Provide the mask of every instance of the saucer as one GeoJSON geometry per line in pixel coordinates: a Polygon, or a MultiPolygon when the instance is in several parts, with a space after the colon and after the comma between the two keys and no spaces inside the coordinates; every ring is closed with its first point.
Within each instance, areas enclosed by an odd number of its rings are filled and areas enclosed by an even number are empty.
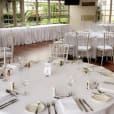
{"type": "Polygon", "coordinates": [[[27,104],[25,108],[26,108],[27,111],[31,112],[35,112],[37,109],[38,107],[38,112],[41,112],[45,110],[46,109],[46,105],[44,103],[40,102],[41,103],[35,103],[27,104]]]}
{"type": "Polygon", "coordinates": [[[112,98],[112,96],[104,94],[96,94],[92,96],[93,99],[97,101],[106,102],[111,100],[112,98]]]}

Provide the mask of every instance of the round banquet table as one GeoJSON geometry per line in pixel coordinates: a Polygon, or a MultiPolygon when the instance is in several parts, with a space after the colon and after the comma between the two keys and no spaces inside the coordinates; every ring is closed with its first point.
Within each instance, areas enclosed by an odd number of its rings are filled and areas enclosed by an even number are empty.
{"type": "MultiPolygon", "coordinates": [[[[18,92],[22,93],[24,86],[23,88],[22,84],[25,80],[27,83],[26,89],[27,91],[27,95],[21,94],[16,97],[18,97],[18,101],[13,104],[8,106],[1,110],[0,109],[0,114],[33,114],[32,112],[28,112],[25,108],[27,104],[33,103],[37,103],[39,101],[43,101],[41,102],[48,103],[54,101],[56,102],[54,98],[53,97],[53,93],[52,89],[55,88],[56,88],[56,92],[61,95],[65,95],[69,93],[70,92],[72,92],[73,96],[74,99],[81,98],[82,98],[86,99],[91,106],[94,110],[95,111],[87,112],[80,112],[80,114],[87,114],[85,113],[94,114],[114,114],[114,109],[113,111],[114,105],[114,99],[109,100],[111,101],[103,102],[94,100],[91,96],[93,95],[92,93],[93,89],[87,89],[87,81],[95,81],[99,83],[103,82],[104,81],[114,81],[114,78],[112,77],[107,77],[101,74],[103,73],[100,72],[112,73],[112,72],[100,66],[96,66],[91,64],[86,63],[72,62],[64,63],[63,67],[58,64],[53,63],[51,67],[52,67],[52,75],[48,77],[47,78],[44,74],[44,70],[45,62],[39,61],[41,62],[35,63],[31,63],[31,67],[29,68],[25,68],[18,70],[16,70],[13,72],[10,80],[14,80],[18,92]],[[89,68],[89,71],[86,73],[84,72],[84,68],[89,68]],[[72,82],[72,86],[69,85],[70,82],[72,82]]],[[[0,89],[1,87],[0,91],[4,91],[6,88],[10,88],[10,81],[6,81],[0,80],[1,85],[0,89]]],[[[48,114],[47,108],[46,110],[38,114],[48,114]]],[[[51,114],[55,114],[53,111],[51,114]]]]}

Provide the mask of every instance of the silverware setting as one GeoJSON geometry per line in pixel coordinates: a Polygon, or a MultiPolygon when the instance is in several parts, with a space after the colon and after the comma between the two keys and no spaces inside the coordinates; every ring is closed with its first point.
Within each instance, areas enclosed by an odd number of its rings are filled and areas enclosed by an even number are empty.
{"type": "Polygon", "coordinates": [[[93,111],[95,110],[89,105],[85,99],[78,99],[79,103],[78,103],[81,110],[86,112],[93,111]]]}
{"type": "Polygon", "coordinates": [[[80,104],[83,108],[85,112],[88,112],[88,110],[81,99],[79,99],[79,102],[80,104]]]}
{"type": "Polygon", "coordinates": [[[104,81],[103,83],[107,84],[114,85],[114,82],[112,82],[104,81]]]}
{"type": "Polygon", "coordinates": [[[89,105],[85,99],[82,99],[83,101],[86,105],[87,107],[88,105],[88,108],[92,111],[94,111],[92,107],[89,105]]]}
{"type": "Polygon", "coordinates": [[[57,114],[56,107],[55,108],[55,103],[53,101],[52,105],[54,109],[55,114],[57,114]]]}
{"type": "Polygon", "coordinates": [[[48,113],[49,114],[51,114],[50,107],[50,103],[47,103],[48,113]]]}
{"type": "Polygon", "coordinates": [[[83,110],[83,108],[78,99],[75,100],[75,101],[78,106],[79,107],[82,112],[83,110]]]}
{"type": "Polygon", "coordinates": [[[54,114],[57,114],[56,105],[55,107],[55,102],[51,102],[53,103],[47,103],[47,105],[46,105],[48,110],[48,114],[51,114],[51,108],[53,108],[54,110],[54,114]],[[52,106],[53,107],[51,107],[51,106],[52,106]]]}
{"type": "Polygon", "coordinates": [[[15,100],[12,100],[2,105],[0,105],[0,109],[2,109],[9,105],[10,105],[16,102],[17,100],[18,99],[13,99],[15,100]]]}
{"type": "Polygon", "coordinates": [[[40,103],[41,102],[37,103],[37,108],[36,106],[35,114],[38,114],[38,108],[40,103]]]}

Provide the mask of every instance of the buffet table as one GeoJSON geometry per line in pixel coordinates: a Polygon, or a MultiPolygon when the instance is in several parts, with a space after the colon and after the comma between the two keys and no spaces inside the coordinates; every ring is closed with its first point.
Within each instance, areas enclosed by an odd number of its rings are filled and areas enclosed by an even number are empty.
{"type": "Polygon", "coordinates": [[[63,36],[65,32],[68,32],[69,30],[69,24],[51,24],[53,25],[49,24],[51,25],[45,25],[35,26],[25,27],[21,27],[5,28],[0,28],[0,46],[4,45],[6,46],[11,45],[9,41],[10,41],[10,40],[12,37],[14,41],[14,45],[20,45],[29,44],[45,41],[54,40],[58,38],[63,36]]]}
{"type": "MultiPolygon", "coordinates": [[[[114,94],[110,94],[112,98],[108,101],[102,101],[96,100],[91,97],[95,94],[92,93],[96,91],[96,89],[93,89],[87,88],[87,82],[94,82],[94,81],[100,84],[104,82],[105,81],[114,82],[114,76],[112,72],[102,67],[97,66],[90,64],[78,62],[72,62],[66,63],[62,66],[56,63],[51,64],[52,71],[52,75],[48,77],[44,75],[44,70],[45,62],[39,62],[32,64],[31,62],[31,67],[18,70],[13,70],[12,75],[10,80],[14,80],[17,91],[21,93],[23,90],[23,82],[27,82],[26,87],[27,94],[26,95],[22,94],[20,94],[16,97],[18,97],[18,101],[15,103],[1,110],[0,109],[0,114],[33,114],[33,112],[29,112],[25,109],[26,105],[32,103],[36,103],[40,101],[46,104],[48,103],[57,102],[57,99],[53,98],[53,88],[57,89],[56,90],[56,94],[64,96],[72,92],[72,97],[75,99],[83,98],[86,99],[89,104],[93,109],[93,111],[86,112],[80,110],[80,113],[77,114],[88,114],[86,113],[93,114],[114,114],[114,109],[113,111],[114,105],[114,94]]],[[[4,92],[6,88],[10,88],[10,81],[6,81],[0,80],[1,85],[0,90],[4,92]]],[[[47,108],[42,112],[38,114],[48,114],[48,112],[47,108]]],[[[51,114],[55,114],[51,105],[51,114]]],[[[58,112],[60,112],[61,108],[59,106],[58,112]]],[[[107,94],[109,94],[108,91],[107,94]]]]}

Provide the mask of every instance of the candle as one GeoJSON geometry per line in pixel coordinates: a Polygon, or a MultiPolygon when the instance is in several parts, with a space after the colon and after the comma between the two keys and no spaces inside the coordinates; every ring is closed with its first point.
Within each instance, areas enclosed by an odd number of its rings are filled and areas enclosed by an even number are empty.
{"type": "Polygon", "coordinates": [[[53,86],[52,91],[52,97],[55,97],[56,95],[56,90],[53,86]]]}

